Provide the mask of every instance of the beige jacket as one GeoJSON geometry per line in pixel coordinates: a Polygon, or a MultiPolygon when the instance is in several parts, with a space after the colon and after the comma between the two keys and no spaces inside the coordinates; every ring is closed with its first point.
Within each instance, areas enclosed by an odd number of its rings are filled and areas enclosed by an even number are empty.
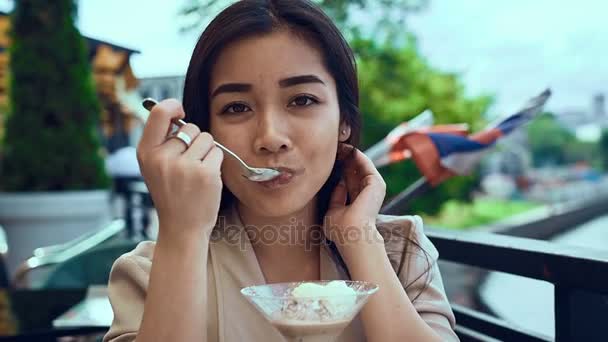
{"type": "MultiPolygon", "coordinates": [[[[208,259],[208,319],[206,323],[207,341],[231,342],[250,341],[280,342],[285,340],[240,293],[241,288],[265,283],[264,277],[236,209],[232,208],[224,215],[225,219],[214,231],[208,259]]],[[[459,341],[454,332],[455,318],[447,299],[437,264],[438,252],[431,242],[424,234],[422,220],[417,216],[390,216],[378,215],[377,226],[384,238],[388,255],[418,313],[446,341],[459,341]],[[415,241],[425,250],[426,254],[412,244],[408,244],[405,256],[402,252],[406,242],[404,235],[415,241]]],[[[113,322],[103,342],[121,342],[132,341],[136,338],[143,314],[155,243],[149,241],[140,243],[134,250],[118,258],[112,269],[109,284],[109,294],[114,314],[113,322]]],[[[325,280],[348,279],[332,258],[328,249],[325,245],[321,250],[321,278],[325,280]]],[[[339,342],[364,342],[365,338],[360,318],[356,317],[339,338],[339,342]]]]}

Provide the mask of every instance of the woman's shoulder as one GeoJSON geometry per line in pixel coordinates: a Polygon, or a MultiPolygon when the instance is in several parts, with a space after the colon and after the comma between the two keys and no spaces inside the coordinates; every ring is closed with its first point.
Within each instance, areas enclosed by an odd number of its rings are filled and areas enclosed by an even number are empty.
{"type": "Polygon", "coordinates": [[[408,273],[414,271],[414,269],[426,270],[435,263],[439,256],[437,250],[424,231],[424,224],[422,218],[417,215],[378,215],[376,221],[377,228],[384,240],[386,250],[392,265],[399,274],[405,265],[407,265],[408,273]]]}
{"type": "Polygon", "coordinates": [[[134,249],[122,255],[119,259],[122,258],[131,260],[135,261],[139,263],[152,260],[156,243],[155,241],[143,241],[138,243],[134,249]]]}
{"type": "Polygon", "coordinates": [[[387,247],[394,247],[393,244],[406,242],[407,240],[411,239],[418,243],[423,243],[426,241],[423,241],[426,236],[424,232],[424,224],[422,218],[417,215],[385,215],[379,214],[376,219],[376,226],[378,230],[387,243],[387,247]]]}
{"type": "Polygon", "coordinates": [[[377,214],[376,222],[378,229],[391,230],[397,229],[404,230],[409,233],[414,229],[422,229],[423,221],[421,217],[417,215],[391,215],[377,214]]]}
{"type": "Polygon", "coordinates": [[[113,322],[103,341],[133,341],[136,337],[143,314],[143,309],[148,285],[151,266],[155,243],[151,241],[140,242],[132,251],[131,251],[120,256],[114,263],[110,275],[108,286],[109,298],[114,315],[113,322]]]}
{"type": "Polygon", "coordinates": [[[380,215],[377,220],[377,228],[385,239],[387,254],[408,296],[419,314],[441,336],[443,341],[459,341],[454,331],[455,327],[455,318],[446,294],[438,263],[439,253],[425,233],[422,219],[418,216],[388,216],[380,215]]]}
{"type": "Polygon", "coordinates": [[[111,272],[114,277],[116,277],[117,273],[123,274],[127,274],[135,278],[141,278],[142,281],[146,280],[150,272],[151,268],[155,245],[155,241],[144,241],[137,244],[133,250],[122,255],[115,261],[111,272]]]}

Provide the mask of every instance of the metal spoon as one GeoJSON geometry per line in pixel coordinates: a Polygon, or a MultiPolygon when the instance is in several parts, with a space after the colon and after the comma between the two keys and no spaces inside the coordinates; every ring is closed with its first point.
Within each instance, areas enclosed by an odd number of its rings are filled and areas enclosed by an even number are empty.
{"type": "MultiPolygon", "coordinates": [[[[233,152],[218,142],[214,141],[215,145],[239,161],[242,167],[243,177],[255,182],[261,182],[270,180],[275,178],[280,175],[280,171],[270,168],[259,168],[251,167],[248,165],[239,157],[233,152]]],[[[150,111],[157,103],[157,101],[151,98],[145,98],[142,103],[143,107],[150,111]]],[[[173,121],[173,125],[174,124],[179,127],[186,125],[186,122],[180,119],[178,119],[173,121]]]]}

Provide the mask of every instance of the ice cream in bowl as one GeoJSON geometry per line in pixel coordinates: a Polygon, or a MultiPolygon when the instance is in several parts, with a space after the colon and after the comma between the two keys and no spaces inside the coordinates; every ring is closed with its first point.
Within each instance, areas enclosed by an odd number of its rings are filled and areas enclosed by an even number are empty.
{"type": "Polygon", "coordinates": [[[240,291],[288,341],[309,342],[333,342],[358,313],[373,293],[378,290],[378,286],[367,282],[357,281],[335,280],[331,281],[324,281],[280,283],[247,287],[240,291]]]}

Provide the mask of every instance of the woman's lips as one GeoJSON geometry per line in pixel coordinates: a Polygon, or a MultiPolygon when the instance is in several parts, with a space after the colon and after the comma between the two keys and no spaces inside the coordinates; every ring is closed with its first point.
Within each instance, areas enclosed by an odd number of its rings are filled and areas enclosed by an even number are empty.
{"type": "Polygon", "coordinates": [[[303,169],[299,169],[295,170],[290,168],[284,167],[275,167],[275,169],[281,172],[279,176],[271,180],[257,183],[265,187],[270,188],[276,188],[284,186],[290,183],[297,176],[303,172],[303,169]]]}

